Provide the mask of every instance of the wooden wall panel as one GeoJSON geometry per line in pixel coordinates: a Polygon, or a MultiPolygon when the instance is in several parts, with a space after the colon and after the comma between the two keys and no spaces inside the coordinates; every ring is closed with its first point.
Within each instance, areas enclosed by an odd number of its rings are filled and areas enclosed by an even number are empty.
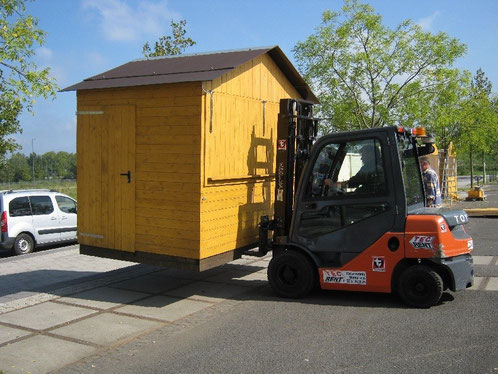
{"type": "MultiPolygon", "coordinates": [[[[200,200],[201,96],[201,83],[187,83],[167,85],[84,91],[78,92],[78,106],[99,104],[103,108],[118,105],[134,105],[136,109],[134,138],[125,136],[121,138],[114,119],[105,130],[112,133],[123,141],[133,142],[134,148],[133,162],[135,169],[133,174],[134,188],[133,198],[135,215],[133,226],[134,240],[133,250],[147,251],[159,254],[192,258],[199,258],[200,222],[200,200]]],[[[119,154],[116,149],[109,148],[107,154],[110,162],[119,164],[122,160],[116,159],[115,155],[119,154]]],[[[117,214],[110,214],[109,227],[123,224],[116,221],[117,214]]],[[[115,182],[108,179],[101,185],[105,190],[115,182]]],[[[107,235],[114,235],[117,242],[122,239],[113,228],[107,235]]],[[[116,211],[119,207],[111,206],[107,208],[116,211]]],[[[84,159],[85,155],[81,164],[89,164],[84,159]]],[[[103,140],[104,146],[109,145],[107,141],[103,140]]],[[[86,214],[82,212],[83,222],[86,214]]],[[[93,242],[88,244],[99,245],[93,242]]]]}
{"type": "Polygon", "coordinates": [[[205,89],[214,92],[212,101],[209,93],[204,96],[203,109],[203,120],[204,142],[202,146],[204,160],[202,173],[201,234],[201,254],[202,258],[256,243],[258,239],[258,223],[262,215],[272,215],[273,204],[276,132],[278,118],[280,99],[292,97],[299,98],[299,94],[268,55],[263,55],[212,82],[205,82],[205,89]]]}
{"type": "MultiPolygon", "coordinates": [[[[299,98],[299,94],[268,55],[263,55],[241,66],[213,81],[86,91],[78,91],[78,106],[94,107],[130,105],[136,107],[134,151],[135,250],[180,257],[202,259],[257,242],[257,225],[261,215],[272,214],[273,207],[276,130],[280,99],[291,97],[299,98]]],[[[87,188],[98,188],[86,172],[95,161],[89,153],[77,157],[83,171],[78,177],[87,188]]],[[[93,146],[99,153],[106,144],[90,145],[93,139],[78,128],[78,147],[93,146]]],[[[84,226],[96,209],[81,212],[81,221],[84,226]]],[[[90,202],[90,195],[82,192],[83,205],[96,205],[97,201],[90,202]]],[[[98,186],[105,191],[112,184],[108,181],[98,186]]],[[[117,131],[110,125],[106,131],[117,131]]],[[[95,245],[88,237],[88,244],[95,245]]],[[[108,137],[104,132],[101,139],[108,137]]]]}

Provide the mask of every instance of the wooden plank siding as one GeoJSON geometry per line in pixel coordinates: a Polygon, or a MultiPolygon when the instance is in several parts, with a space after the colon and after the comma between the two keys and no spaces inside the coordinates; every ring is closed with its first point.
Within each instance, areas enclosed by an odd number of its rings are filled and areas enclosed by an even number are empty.
{"type": "Polygon", "coordinates": [[[280,99],[289,97],[300,98],[299,94],[270,57],[265,54],[210,82],[204,82],[204,89],[214,93],[204,93],[202,127],[203,134],[202,153],[204,160],[201,164],[202,170],[200,233],[201,251],[200,257],[205,258],[256,243],[258,239],[258,223],[262,215],[272,215],[274,196],[274,182],[276,132],[280,99]]]}
{"type": "MultiPolygon", "coordinates": [[[[200,234],[201,105],[202,95],[201,82],[98,90],[78,91],[78,108],[97,108],[106,112],[111,108],[124,105],[135,106],[135,121],[133,167],[132,179],[134,184],[134,226],[127,229],[134,234],[134,244],[132,250],[197,259],[199,258],[200,234]]],[[[99,178],[99,173],[106,173],[105,168],[97,168],[86,174],[85,170],[94,168],[98,163],[99,154],[86,151],[78,153],[78,190],[89,191],[92,200],[79,199],[81,223],[89,232],[102,232],[103,219],[91,220],[88,216],[100,217],[98,211],[103,212],[111,208],[103,198],[97,198],[103,194],[97,191],[96,183],[101,190],[117,187],[113,183],[120,182],[112,177],[99,178]],[[101,180],[100,184],[94,180],[95,175],[101,180]]],[[[94,128],[100,124],[87,123],[87,119],[78,120],[78,148],[88,148],[88,144],[100,133],[94,128]]],[[[109,229],[105,236],[118,232],[115,213],[109,221],[109,229]]],[[[84,244],[105,247],[102,242],[92,236],[82,240],[84,244]]],[[[99,125],[104,131],[116,131],[115,122],[111,120],[99,125]]],[[[125,250],[116,246],[106,246],[110,248],[125,250]]]]}
{"type": "Polygon", "coordinates": [[[80,242],[89,246],[141,252],[201,260],[256,243],[258,239],[258,223],[262,215],[272,215],[274,196],[274,183],[276,131],[281,98],[300,98],[299,93],[268,54],[263,54],[212,81],[101,89],[83,90],[77,91],[78,111],[101,111],[108,114],[100,116],[78,116],[78,188],[79,206],[78,223],[80,231],[94,235],[79,237],[80,242]],[[133,193],[133,219],[127,220],[120,216],[120,210],[130,209],[126,202],[108,199],[113,193],[120,194],[130,186],[124,185],[126,178],[118,174],[132,170],[133,193]],[[116,123],[122,123],[133,110],[134,132],[127,137],[116,123]],[[126,140],[128,150],[125,158],[118,144],[126,140]],[[127,115],[116,116],[116,110],[125,108],[127,115]],[[134,244],[130,247],[123,244],[131,240],[134,244]],[[112,245],[106,240],[112,236],[112,245]]]}

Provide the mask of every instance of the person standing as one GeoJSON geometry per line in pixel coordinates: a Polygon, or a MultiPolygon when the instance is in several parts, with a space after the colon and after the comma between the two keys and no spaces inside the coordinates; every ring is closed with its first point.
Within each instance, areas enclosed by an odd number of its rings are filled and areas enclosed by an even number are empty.
{"type": "Polygon", "coordinates": [[[440,185],[438,175],[431,166],[429,160],[425,157],[420,159],[420,163],[422,171],[426,197],[426,202],[428,207],[440,207],[442,202],[440,185]]]}

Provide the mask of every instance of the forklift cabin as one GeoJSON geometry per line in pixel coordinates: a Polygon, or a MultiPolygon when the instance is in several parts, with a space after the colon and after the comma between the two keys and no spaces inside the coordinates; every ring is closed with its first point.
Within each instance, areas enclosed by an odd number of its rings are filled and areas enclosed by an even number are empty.
{"type": "Polygon", "coordinates": [[[310,292],[318,280],[322,289],[380,292],[397,291],[407,304],[418,307],[428,307],[438,302],[444,289],[459,290],[473,285],[472,239],[461,226],[469,221],[466,212],[426,208],[424,188],[418,158],[433,151],[434,140],[420,128],[413,130],[400,127],[386,127],[350,132],[339,132],[323,136],[316,142],[318,120],[314,118],[312,103],[290,99],[281,100],[281,108],[278,127],[277,150],[275,215],[273,219],[262,217],[260,251],[267,251],[268,230],[274,231],[270,244],[273,254],[268,271],[269,283],[277,294],[282,297],[299,298],[310,292]]]}

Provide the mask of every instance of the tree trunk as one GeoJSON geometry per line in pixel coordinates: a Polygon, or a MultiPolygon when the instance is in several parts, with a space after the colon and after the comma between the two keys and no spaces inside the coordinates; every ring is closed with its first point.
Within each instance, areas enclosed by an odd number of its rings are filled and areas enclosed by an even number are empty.
{"type": "Polygon", "coordinates": [[[483,162],[483,184],[482,182],[483,186],[486,182],[486,166],[485,153],[484,151],[482,155],[483,159],[482,158],[483,162]]]}
{"type": "Polygon", "coordinates": [[[474,178],[473,173],[473,168],[472,151],[472,145],[470,145],[469,155],[470,161],[470,172],[471,186],[471,190],[473,187],[473,182],[474,178]]]}

